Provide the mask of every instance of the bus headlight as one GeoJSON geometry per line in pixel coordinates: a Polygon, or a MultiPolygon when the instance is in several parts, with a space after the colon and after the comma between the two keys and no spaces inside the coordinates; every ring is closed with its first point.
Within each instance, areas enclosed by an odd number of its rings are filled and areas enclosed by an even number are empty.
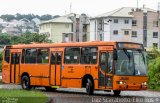
{"type": "Polygon", "coordinates": [[[121,82],[120,80],[119,84],[123,84],[122,80],[121,82]]]}
{"type": "Polygon", "coordinates": [[[126,82],[124,81],[117,81],[117,84],[126,84],[126,82]]]}
{"type": "Polygon", "coordinates": [[[142,85],[146,86],[147,84],[147,82],[143,82],[142,85]]]}

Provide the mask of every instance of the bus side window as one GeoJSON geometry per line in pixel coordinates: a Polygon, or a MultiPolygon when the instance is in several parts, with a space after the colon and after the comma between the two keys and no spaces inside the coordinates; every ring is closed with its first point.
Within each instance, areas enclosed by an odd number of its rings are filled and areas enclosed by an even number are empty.
{"type": "Polygon", "coordinates": [[[102,54],[101,52],[100,59],[100,65],[106,65],[107,57],[107,53],[103,52],[102,54]]]}
{"type": "Polygon", "coordinates": [[[20,60],[19,62],[20,56],[19,54],[12,54],[11,59],[11,64],[19,64],[20,60]]]}
{"type": "Polygon", "coordinates": [[[26,49],[25,58],[25,63],[36,63],[36,58],[37,50],[35,49],[26,49]]]}
{"type": "Polygon", "coordinates": [[[62,55],[59,51],[59,53],[57,53],[57,64],[61,64],[61,63],[62,59],[61,61],[62,57],[62,55]]]}
{"type": "Polygon", "coordinates": [[[98,51],[96,47],[84,47],[83,46],[82,51],[81,55],[82,53],[81,58],[81,64],[96,64],[97,62],[97,56],[98,52],[96,51],[98,51]]]}
{"type": "Polygon", "coordinates": [[[108,71],[106,72],[110,73],[114,72],[112,71],[113,67],[112,69],[113,59],[113,53],[111,52],[109,52],[108,59],[108,71]]]}
{"type": "Polygon", "coordinates": [[[5,57],[4,58],[7,63],[11,62],[10,61],[10,51],[11,50],[7,49],[5,51],[5,57]]]}
{"type": "Polygon", "coordinates": [[[44,64],[49,62],[49,50],[47,49],[38,49],[37,54],[37,63],[41,63],[44,64]]]}
{"type": "Polygon", "coordinates": [[[91,48],[91,62],[89,63],[94,64],[98,63],[97,62],[97,56],[98,52],[97,48],[91,48]]]}
{"type": "Polygon", "coordinates": [[[52,53],[51,54],[51,64],[56,64],[56,53],[54,52],[52,53]]]}
{"type": "Polygon", "coordinates": [[[64,63],[67,64],[78,64],[79,63],[80,55],[80,48],[76,48],[74,47],[72,48],[66,48],[65,51],[65,58],[64,63]]]}
{"type": "Polygon", "coordinates": [[[24,63],[25,63],[25,49],[23,49],[22,52],[22,58],[21,62],[24,63]]]}

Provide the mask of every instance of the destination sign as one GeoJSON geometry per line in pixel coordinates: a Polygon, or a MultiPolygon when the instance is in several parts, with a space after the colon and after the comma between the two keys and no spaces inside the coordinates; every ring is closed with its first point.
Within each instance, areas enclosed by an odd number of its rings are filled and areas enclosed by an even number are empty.
{"type": "Polygon", "coordinates": [[[133,43],[125,42],[119,42],[117,46],[118,46],[119,49],[127,48],[130,49],[143,49],[143,48],[142,44],[133,43]]]}

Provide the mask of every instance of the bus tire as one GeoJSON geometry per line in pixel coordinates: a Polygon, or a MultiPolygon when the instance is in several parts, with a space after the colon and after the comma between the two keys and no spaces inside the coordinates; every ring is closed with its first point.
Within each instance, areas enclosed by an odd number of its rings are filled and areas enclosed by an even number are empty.
{"type": "Polygon", "coordinates": [[[45,91],[55,91],[56,89],[57,88],[52,88],[48,86],[44,88],[47,90],[45,91]]]}
{"type": "Polygon", "coordinates": [[[119,96],[121,92],[121,90],[113,90],[114,94],[114,96],[119,96]]]}
{"type": "Polygon", "coordinates": [[[30,84],[30,80],[29,76],[25,75],[24,75],[21,80],[21,83],[22,89],[26,90],[30,90],[31,88],[30,84]]]}
{"type": "Polygon", "coordinates": [[[94,91],[94,87],[93,84],[90,79],[87,79],[86,87],[86,91],[88,95],[92,95],[94,91]]]}

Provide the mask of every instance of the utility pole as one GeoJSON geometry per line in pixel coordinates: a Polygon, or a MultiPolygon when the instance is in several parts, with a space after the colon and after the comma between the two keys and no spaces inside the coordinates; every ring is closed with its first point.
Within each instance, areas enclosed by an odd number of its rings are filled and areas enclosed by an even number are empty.
{"type": "Polygon", "coordinates": [[[70,14],[72,11],[72,1],[70,4],[70,14]]]}
{"type": "Polygon", "coordinates": [[[138,7],[138,0],[137,1],[137,9],[138,7]]]}
{"type": "Polygon", "coordinates": [[[65,9],[65,14],[66,16],[67,12],[65,9]]]}

